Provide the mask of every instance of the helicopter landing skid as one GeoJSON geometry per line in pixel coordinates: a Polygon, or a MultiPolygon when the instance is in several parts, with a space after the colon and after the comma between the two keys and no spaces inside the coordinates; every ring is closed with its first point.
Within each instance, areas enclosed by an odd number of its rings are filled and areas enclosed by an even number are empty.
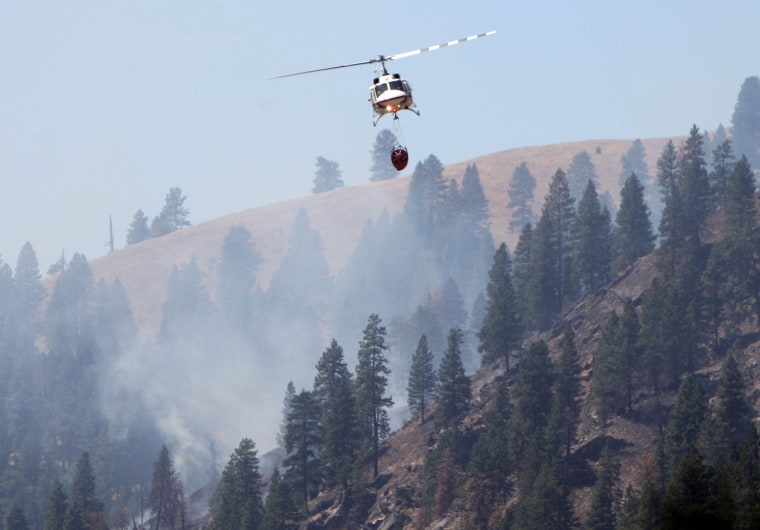
{"type": "MultiPolygon", "coordinates": [[[[379,121],[385,114],[382,114],[373,119],[373,126],[376,126],[379,121]]],[[[420,116],[420,111],[410,107],[401,110],[407,110],[411,111],[417,115],[418,116],[420,116]]],[[[399,120],[399,118],[397,112],[393,112],[393,119],[394,121],[399,120]]]]}

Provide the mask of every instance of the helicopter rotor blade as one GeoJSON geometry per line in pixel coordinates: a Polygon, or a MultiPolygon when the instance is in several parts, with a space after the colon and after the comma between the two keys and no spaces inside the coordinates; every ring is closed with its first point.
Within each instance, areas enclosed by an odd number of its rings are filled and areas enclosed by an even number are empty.
{"type": "Polygon", "coordinates": [[[382,59],[373,59],[371,60],[365,61],[348,64],[322,68],[304,71],[282,75],[277,76],[269,78],[270,80],[284,78],[301,75],[319,72],[339,69],[352,67],[362,65],[370,64],[378,62],[381,62],[382,59]]]}
{"type": "Polygon", "coordinates": [[[478,34],[440,44],[427,47],[412,51],[396,54],[385,58],[385,60],[395,60],[431,51],[437,50],[441,48],[455,45],[461,43],[492,35],[496,33],[496,31],[488,31],[483,33],[478,34]]]}

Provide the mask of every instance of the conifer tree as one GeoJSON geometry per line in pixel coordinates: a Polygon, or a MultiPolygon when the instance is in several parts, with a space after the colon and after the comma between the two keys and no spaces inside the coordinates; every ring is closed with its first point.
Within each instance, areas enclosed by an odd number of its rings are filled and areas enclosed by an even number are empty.
{"type": "Polygon", "coordinates": [[[532,273],[529,298],[530,311],[539,329],[546,329],[556,316],[561,313],[567,301],[574,296],[571,279],[572,249],[572,228],[575,217],[574,200],[570,194],[565,173],[559,168],[551,180],[548,194],[545,198],[540,219],[533,233],[532,256],[532,273]]]}
{"type": "Polygon", "coordinates": [[[570,196],[579,202],[590,181],[596,189],[598,182],[598,178],[590,155],[586,151],[582,151],[574,156],[568,169],[566,174],[570,196]]]}
{"type": "Polygon", "coordinates": [[[644,200],[644,189],[636,174],[632,173],[625,181],[621,191],[620,206],[615,219],[615,227],[613,231],[613,253],[614,259],[613,270],[618,271],[624,270],[639,258],[648,254],[654,250],[656,237],[653,233],[649,210],[644,200]]]}
{"type": "Polygon", "coordinates": [[[396,177],[398,172],[394,168],[390,159],[390,154],[394,148],[398,145],[398,140],[394,134],[388,129],[382,129],[377,136],[371,152],[371,156],[372,162],[370,170],[371,174],[370,181],[375,181],[388,180],[396,177]]]}
{"type": "Polygon", "coordinates": [[[150,230],[153,237],[165,235],[176,231],[191,225],[189,218],[190,211],[184,205],[186,197],[182,195],[182,190],[178,187],[171,187],[165,198],[165,202],[159,215],[153,219],[150,230]]]}
{"type": "Polygon", "coordinates": [[[646,152],[645,148],[641,140],[637,138],[632,143],[627,152],[621,158],[621,162],[622,170],[619,179],[620,188],[623,188],[626,182],[632,174],[636,175],[641,185],[642,189],[646,189],[651,178],[648,167],[645,160],[646,152]]]}
{"type": "Polygon", "coordinates": [[[662,199],[663,207],[659,228],[661,244],[667,257],[667,266],[672,273],[675,269],[679,247],[681,240],[684,236],[681,226],[682,210],[684,208],[683,199],[680,192],[681,171],[676,150],[672,141],[668,141],[657,163],[657,177],[662,199]]]}
{"type": "Polygon", "coordinates": [[[593,292],[610,279],[611,257],[611,229],[609,212],[601,207],[594,183],[589,179],[579,203],[573,226],[573,243],[574,247],[573,256],[573,273],[579,284],[581,298],[593,292]]]}
{"type": "Polygon", "coordinates": [[[512,271],[513,281],[518,313],[520,315],[526,330],[532,329],[532,321],[530,317],[528,296],[532,275],[532,250],[533,226],[529,223],[524,225],[515,248],[512,271]]]}
{"type": "Polygon", "coordinates": [[[259,469],[259,461],[254,442],[247,438],[243,438],[238,446],[232,454],[222,473],[219,483],[210,501],[211,529],[216,530],[225,530],[233,528],[243,530],[259,530],[263,516],[262,491],[262,479],[259,469]]]}
{"type": "Polygon", "coordinates": [[[65,517],[67,510],[67,499],[60,481],[55,479],[52,486],[48,499],[45,515],[45,523],[44,530],[64,530],[65,517]]]}
{"type": "Polygon", "coordinates": [[[276,437],[278,445],[283,448],[285,447],[285,434],[287,430],[287,419],[289,412],[290,414],[292,399],[296,394],[295,387],[292,381],[289,381],[286,387],[286,391],[283,400],[283,406],[281,416],[280,428],[276,437]]]}
{"type": "Polygon", "coordinates": [[[186,509],[182,483],[179,475],[175,469],[167,447],[163,445],[154,464],[149,500],[156,530],[167,529],[184,528],[186,523],[186,509]]]}
{"type": "Polygon", "coordinates": [[[620,462],[606,444],[600,456],[596,480],[592,490],[591,507],[588,515],[586,529],[591,530],[615,530],[617,519],[616,508],[621,495],[619,488],[620,474],[620,462]]]}
{"type": "Polygon", "coordinates": [[[87,519],[81,507],[77,501],[72,500],[69,504],[64,521],[64,530],[87,530],[90,528],[87,522],[87,519]]]}
{"type": "Polygon", "coordinates": [[[570,326],[565,331],[561,340],[561,352],[556,366],[555,385],[553,397],[553,407],[552,414],[561,445],[563,457],[567,459],[570,455],[571,447],[576,435],[576,431],[580,417],[580,407],[579,396],[581,387],[580,380],[581,368],[579,362],[579,357],[575,342],[575,334],[570,326]]]}
{"type": "Polygon", "coordinates": [[[728,181],[732,172],[736,162],[731,141],[727,139],[716,146],[712,152],[712,168],[709,174],[711,193],[712,207],[715,209],[722,209],[723,204],[728,186],[728,181]]]}
{"type": "Polygon", "coordinates": [[[230,229],[223,242],[221,258],[219,265],[219,280],[217,292],[218,304],[223,315],[239,330],[243,330],[250,325],[250,321],[252,317],[252,293],[256,280],[255,273],[262,259],[260,254],[251,240],[252,234],[244,226],[235,226],[230,229]]]}
{"type": "Polygon", "coordinates": [[[428,348],[427,337],[423,334],[420,338],[417,347],[413,356],[407,387],[408,396],[407,399],[408,404],[413,414],[419,414],[420,418],[420,423],[424,423],[426,409],[430,406],[430,402],[434,393],[436,380],[436,374],[433,364],[433,355],[428,348]]]}
{"type": "Polygon", "coordinates": [[[84,517],[88,519],[95,515],[99,514],[103,509],[103,504],[96,498],[96,480],[95,475],[90,463],[89,452],[84,452],[79,459],[71,487],[71,504],[76,503],[80,508],[84,517]]]}
{"type": "Polygon", "coordinates": [[[13,310],[7,315],[8,321],[6,330],[9,334],[8,341],[16,351],[28,351],[33,347],[33,342],[40,330],[40,306],[47,292],[42,284],[37,257],[31,244],[27,241],[23,246],[17,258],[13,281],[14,293],[8,293],[6,300],[13,300],[13,310]]]}
{"type": "Polygon", "coordinates": [[[321,193],[333,190],[344,186],[342,175],[337,162],[329,160],[319,156],[316,160],[316,166],[317,168],[313,182],[312,193],[321,193]]]}
{"type": "Polygon", "coordinates": [[[513,209],[509,225],[510,232],[513,232],[528,224],[533,222],[533,217],[532,204],[536,185],[536,181],[530,172],[525,162],[522,162],[514,171],[509,186],[508,191],[509,201],[506,207],[513,209]]]}
{"type": "Polygon", "coordinates": [[[283,463],[288,467],[287,477],[299,490],[299,494],[304,506],[311,497],[320,478],[319,473],[320,465],[319,456],[323,441],[323,432],[320,420],[321,412],[317,398],[313,392],[304,390],[296,394],[291,402],[291,410],[288,416],[288,424],[285,439],[285,446],[288,456],[283,463]]]}
{"type": "Polygon", "coordinates": [[[708,407],[707,396],[702,385],[695,376],[687,376],[683,381],[679,389],[676,403],[670,413],[668,425],[664,441],[665,469],[668,477],[672,475],[692,448],[696,446],[708,407]]]}
{"type": "Polygon", "coordinates": [[[413,171],[403,212],[404,216],[418,235],[424,238],[430,238],[434,232],[435,223],[438,219],[442,206],[447,186],[443,176],[443,165],[437,157],[431,155],[426,159],[418,164],[413,171]]]}
{"type": "Polygon", "coordinates": [[[450,329],[447,340],[448,346],[444,353],[438,372],[438,383],[436,387],[436,402],[438,406],[439,422],[443,426],[456,428],[467,413],[472,396],[469,379],[465,374],[461,357],[462,333],[460,329],[450,329]]]}
{"type": "Polygon", "coordinates": [[[730,522],[723,520],[719,508],[715,475],[712,469],[705,465],[703,458],[696,449],[692,449],[687,455],[668,484],[662,506],[662,530],[672,530],[688,528],[731,528],[730,522]]]}
{"type": "Polygon", "coordinates": [[[683,201],[683,231],[681,235],[686,237],[694,248],[698,248],[700,244],[705,222],[712,209],[710,183],[707,170],[703,145],[703,135],[695,124],[691,129],[682,149],[680,163],[682,171],[681,194],[683,201]]]}
{"type": "Polygon", "coordinates": [[[127,245],[135,244],[148,239],[151,237],[151,231],[148,222],[148,218],[141,209],[138,209],[134,215],[133,220],[128,229],[126,241],[127,245]]]}
{"type": "Polygon", "coordinates": [[[5,530],[29,530],[29,525],[23,509],[21,505],[17,503],[14,503],[6,515],[5,520],[5,530]]]}
{"type": "Polygon", "coordinates": [[[521,345],[523,328],[518,309],[518,305],[513,286],[511,270],[512,266],[506,244],[502,243],[494,255],[493,264],[489,272],[489,282],[486,288],[486,309],[482,325],[478,333],[479,344],[478,351],[482,353],[482,360],[484,364],[503,359],[505,364],[505,369],[508,373],[510,366],[509,355],[521,345]]]}
{"type": "Polygon", "coordinates": [[[389,418],[387,409],[394,405],[391,397],[385,395],[385,391],[388,381],[387,376],[390,372],[387,360],[384,353],[388,348],[385,341],[386,329],[378,315],[372,313],[364,330],[358,354],[358,364],[355,371],[356,381],[357,409],[359,417],[359,428],[368,443],[373,464],[373,478],[378,475],[379,444],[386,439],[390,432],[389,418]]]}
{"type": "Polygon", "coordinates": [[[275,467],[269,480],[268,493],[265,500],[263,526],[267,530],[292,530],[294,526],[293,523],[297,519],[298,512],[293,505],[291,499],[291,494],[288,483],[284,481],[280,473],[279,468],[275,467]]]}
{"type": "Polygon", "coordinates": [[[625,406],[626,400],[624,380],[624,368],[623,355],[624,339],[621,328],[619,316],[614,310],[607,319],[601,333],[593,363],[594,375],[592,382],[592,391],[605,419],[611,414],[622,411],[625,406]]]}
{"type": "Polygon", "coordinates": [[[317,374],[314,381],[314,393],[321,410],[322,451],[320,457],[326,481],[330,484],[338,483],[346,487],[352,471],[352,466],[357,448],[357,424],[356,403],[353,376],[349,371],[343,356],[343,350],[334,338],[329,347],[325,350],[317,365],[317,374]]]}
{"type": "Polygon", "coordinates": [[[760,167],[760,79],[756,76],[750,76],[744,80],[739,92],[732,117],[732,136],[737,156],[745,155],[753,166],[760,167]]]}

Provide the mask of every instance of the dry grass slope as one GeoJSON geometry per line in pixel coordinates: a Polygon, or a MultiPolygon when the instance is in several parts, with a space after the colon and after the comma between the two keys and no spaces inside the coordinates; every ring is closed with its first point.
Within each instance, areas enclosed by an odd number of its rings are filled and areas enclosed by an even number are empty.
{"type": "MultiPolygon", "coordinates": [[[[392,216],[403,208],[410,176],[406,175],[389,181],[369,183],[235,213],[158,238],[127,247],[92,261],[91,266],[96,279],[120,279],[128,294],[137,323],[144,338],[154,337],[160,325],[167,279],[173,267],[184,264],[194,259],[206,275],[209,291],[213,294],[216,281],[216,270],[224,238],[232,226],[242,225],[252,233],[253,241],[264,258],[257,275],[258,285],[265,290],[286,251],[292,223],[299,209],[306,208],[312,227],[320,233],[328,263],[333,274],[339,272],[351,254],[363,227],[369,219],[377,219],[385,209],[392,216]]],[[[524,161],[537,181],[534,210],[539,211],[551,178],[558,168],[567,169],[574,155],[584,150],[590,154],[600,180],[601,190],[606,190],[617,200],[619,193],[620,160],[630,147],[632,140],[591,140],[545,146],[516,148],[449,165],[444,168],[444,178],[461,180],[467,165],[475,162],[489,204],[492,232],[495,242],[505,241],[513,249],[518,234],[509,233],[507,228],[511,213],[506,206],[508,202],[507,189],[515,168],[524,161]]],[[[643,140],[651,173],[667,139],[643,140]]]]}

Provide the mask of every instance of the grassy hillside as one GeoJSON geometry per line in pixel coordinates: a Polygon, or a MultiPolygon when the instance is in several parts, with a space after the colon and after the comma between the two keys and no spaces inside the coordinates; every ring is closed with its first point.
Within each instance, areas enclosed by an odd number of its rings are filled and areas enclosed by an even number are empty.
{"type": "MultiPolygon", "coordinates": [[[[391,216],[403,208],[411,172],[393,180],[365,184],[235,213],[158,238],[127,247],[90,262],[95,277],[110,280],[118,277],[127,291],[142,337],[153,338],[160,325],[167,278],[172,268],[194,259],[207,278],[209,291],[214,292],[215,272],[224,238],[232,226],[242,225],[252,233],[253,241],[264,259],[257,273],[258,287],[266,289],[287,248],[289,234],[296,214],[302,207],[308,211],[312,227],[320,233],[328,263],[333,275],[341,269],[352,252],[361,231],[368,219],[375,219],[386,209],[391,216]]],[[[591,140],[546,146],[516,148],[449,165],[444,168],[445,179],[461,179],[468,164],[476,164],[489,205],[492,231],[495,242],[505,241],[513,249],[518,234],[509,233],[508,228],[511,213],[507,208],[509,182],[516,167],[524,161],[537,181],[533,210],[539,211],[552,176],[558,168],[567,169],[575,155],[585,150],[590,155],[600,181],[600,193],[607,190],[616,201],[619,195],[620,160],[630,147],[632,140],[591,140]]],[[[651,175],[655,170],[655,163],[668,139],[643,140],[651,175]]]]}

